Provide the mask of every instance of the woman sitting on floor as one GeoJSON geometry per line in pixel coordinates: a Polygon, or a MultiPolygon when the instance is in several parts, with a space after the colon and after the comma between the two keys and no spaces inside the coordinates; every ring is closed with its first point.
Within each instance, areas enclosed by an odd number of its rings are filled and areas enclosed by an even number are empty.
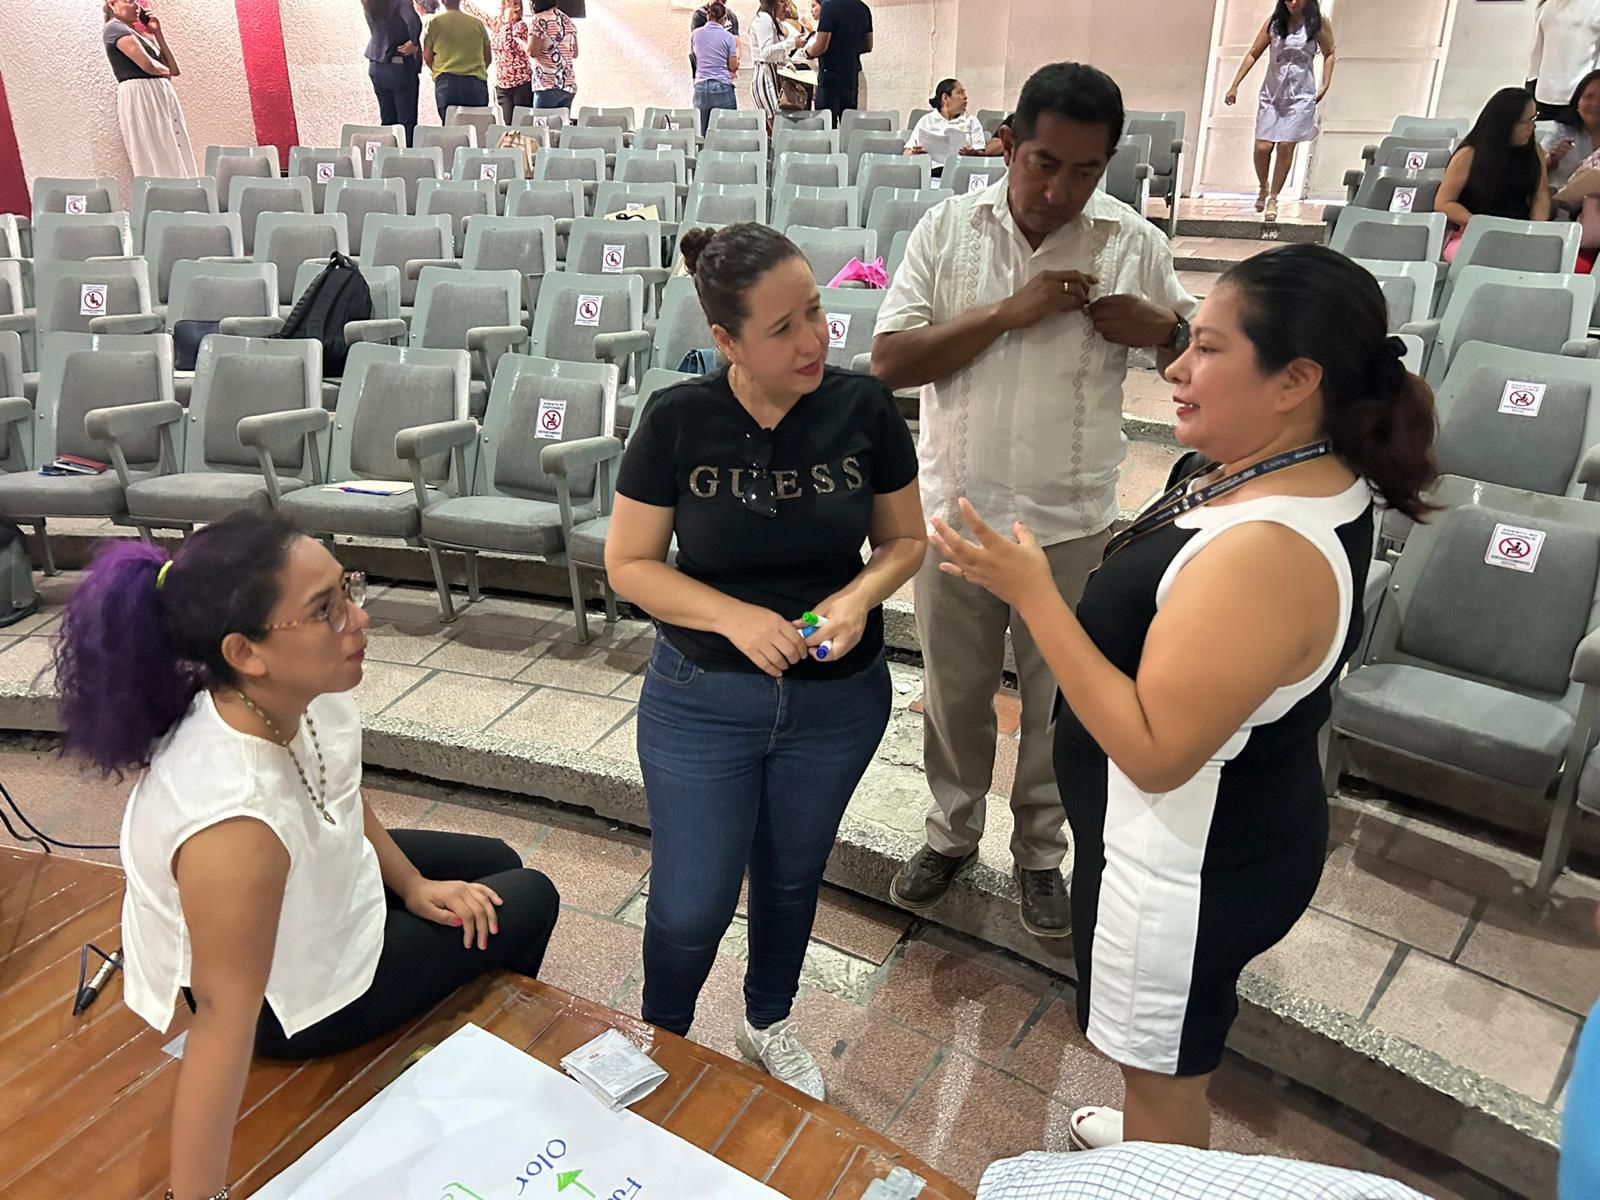
{"type": "Polygon", "coordinates": [[[398,1029],[482,973],[502,967],[536,976],[557,917],[559,900],[552,884],[499,840],[453,833],[386,831],[361,794],[361,724],[351,689],[361,682],[367,623],[364,576],[343,570],[327,550],[274,515],[250,511],[190,535],[173,560],[156,547],[125,541],[100,554],[69,602],[55,662],[66,746],[107,771],[145,767],[127,803],[120,840],[127,885],[122,917],[126,1005],[159,1031],[169,1028],[180,989],[193,1011],[171,1116],[171,1200],[226,1197],[231,1140],[252,1054],[297,1060],[336,1053],[398,1029]]]}

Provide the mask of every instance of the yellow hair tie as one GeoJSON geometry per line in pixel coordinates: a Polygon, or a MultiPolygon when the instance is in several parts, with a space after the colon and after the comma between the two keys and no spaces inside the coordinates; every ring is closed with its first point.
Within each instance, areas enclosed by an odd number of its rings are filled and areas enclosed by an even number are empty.
{"type": "Polygon", "coordinates": [[[160,590],[165,583],[168,572],[172,566],[173,560],[169,559],[160,566],[156,578],[156,589],[160,590]]]}

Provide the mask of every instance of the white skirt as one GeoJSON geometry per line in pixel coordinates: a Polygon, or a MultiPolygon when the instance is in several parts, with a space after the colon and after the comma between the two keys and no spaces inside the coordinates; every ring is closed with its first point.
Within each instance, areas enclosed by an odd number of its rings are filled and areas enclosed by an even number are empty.
{"type": "Polygon", "coordinates": [[[118,117],[134,176],[169,178],[195,177],[197,172],[181,103],[170,79],[152,77],[122,81],[117,88],[118,117]]]}

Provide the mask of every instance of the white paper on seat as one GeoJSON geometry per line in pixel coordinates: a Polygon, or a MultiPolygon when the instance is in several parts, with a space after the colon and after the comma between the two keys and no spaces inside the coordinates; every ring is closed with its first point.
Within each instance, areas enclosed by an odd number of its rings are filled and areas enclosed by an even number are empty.
{"type": "Polygon", "coordinates": [[[564,1075],[470,1023],[436,1047],[280,1175],[253,1194],[261,1200],[533,1200],[779,1200],[780,1194],[627,1110],[613,1112],[564,1075]]]}

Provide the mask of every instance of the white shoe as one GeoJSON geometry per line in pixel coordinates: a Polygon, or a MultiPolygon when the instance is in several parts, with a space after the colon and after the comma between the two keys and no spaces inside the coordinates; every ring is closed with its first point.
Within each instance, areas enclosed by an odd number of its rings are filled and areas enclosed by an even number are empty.
{"type": "Polygon", "coordinates": [[[825,1086],[822,1074],[813,1056],[802,1043],[790,1020],[781,1021],[764,1030],[757,1030],[746,1019],[736,1034],[736,1042],[742,1054],[761,1065],[776,1079],[820,1101],[825,1099],[825,1086]]]}
{"type": "Polygon", "coordinates": [[[1123,1113],[1113,1108],[1092,1106],[1079,1108],[1072,1113],[1069,1123],[1069,1138],[1077,1150],[1093,1150],[1119,1144],[1123,1141],[1123,1113]]]}

